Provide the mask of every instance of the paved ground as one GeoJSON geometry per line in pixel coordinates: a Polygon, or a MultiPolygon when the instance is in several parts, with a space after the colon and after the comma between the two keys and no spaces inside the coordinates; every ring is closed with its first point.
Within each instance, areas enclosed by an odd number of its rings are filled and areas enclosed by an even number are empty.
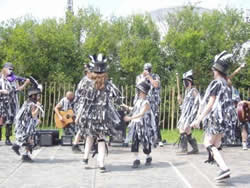
{"type": "MultiPolygon", "coordinates": [[[[200,154],[191,156],[177,156],[172,145],[166,145],[162,148],[154,149],[152,154],[153,158],[153,164],[149,167],[142,166],[138,169],[132,169],[131,166],[133,160],[133,156],[130,152],[129,148],[115,147],[110,147],[110,152],[106,160],[107,168],[111,171],[102,175],[96,167],[96,160],[91,158],[90,163],[94,169],[86,170],[80,162],[82,158],[82,154],[73,154],[70,147],[63,146],[45,147],[36,150],[33,155],[34,163],[30,164],[20,162],[20,158],[11,151],[10,147],[6,146],[0,141],[0,188],[40,188],[44,187],[49,188],[132,188],[167,188],[202,188],[225,187],[250,188],[250,150],[244,151],[239,147],[223,148],[223,154],[228,165],[232,171],[231,179],[223,183],[214,183],[213,179],[217,175],[218,167],[202,163],[207,157],[205,149],[201,148],[200,154]]],[[[144,163],[144,156],[141,155],[142,162],[144,163]]]]}

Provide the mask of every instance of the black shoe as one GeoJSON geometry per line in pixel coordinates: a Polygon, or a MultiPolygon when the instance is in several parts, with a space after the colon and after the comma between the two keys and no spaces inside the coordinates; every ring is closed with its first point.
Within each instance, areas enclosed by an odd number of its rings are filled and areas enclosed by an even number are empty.
{"type": "Polygon", "coordinates": [[[220,152],[222,149],[222,145],[221,145],[217,148],[220,152]]]}
{"type": "Polygon", "coordinates": [[[189,154],[187,155],[194,154],[198,154],[199,152],[199,150],[195,149],[194,149],[186,154],[189,154]]]}
{"type": "Polygon", "coordinates": [[[219,182],[227,179],[230,178],[230,175],[226,176],[223,178],[215,181],[219,182]]]}
{"type": "Polygon", "coordinates": [[[99,170],[100,168],[100,173],[104,173],[108,171],[107,170],[105,167],[100,167],[99,170]]]}
{"type": "Polygon", "coordinates": [[[81,148],[80,150],[79,145],[73,145],[72,147],[72,151],[75,153],[82,153],[81,148]]]}
{"type": "Polygon", "coordinates": [[[192,138],[192,134],[188,134],[190,135],[187,135],[187,139],[189,143],[192,147],[193,148],[192,151],[191,151],[186,154],[198,154],[199,152],[198,146],[197,142],[195,138],[192,138]]]}
{"type": "Polygon", "coordinates": [[[132,168],[139,168],[140,164],[140,160],[135,160],[133,163],[132,168]]]}
{"type": "Polygon", "coordinates": [[[221,171],[215,179],[215,180],[219,180],[224,179],[231,174],[230,169],[223,171],[221,171]]]}
{"type": "Polygon", "coordinates": [[[86,165],[88,165],[88,159],[83,159],[83,161],[82,162],[86,165]]]}
{"type": "Polygon", "coordinates": [[[19,153],[20,146],[16,144],[15,144],[12,146],[12,150],[18,155],[20,155],[20,151],[19,153]]]}
{"type": "Polygon", "coordinates": [[[181,133],[183,134],[180,134],[179,138],[175,144],[178,143],[178,146],[179,150],[175,153],[180,154],[187,154],[188,150],[188,141],[187,134],[185,133],[181,133]]]}
{"type": "Polygon", "coordinates": [[[148,157],[146,160],[145,165],[147,166],[151,165],[152,161],[152,157],[148,157]]]}
{"type": "Polygon", "coordinates": [[[88,164],[88,159],[83,159],[83,161],[82,161],[84,165],[84,168],[87,169],[91,169],[88,164]]]}
{"type": "Polygon", "coordinates": [[[8,139],[6,139],[5,144],[9,146],[13,145],[12,144],[10,140],[8,139]]]}
{"type": "Polygon", "coordinates": [[[30,157],[29,155],[22,155],[22,161],[25,162],[33,162],[33,161],[30,157]]]}

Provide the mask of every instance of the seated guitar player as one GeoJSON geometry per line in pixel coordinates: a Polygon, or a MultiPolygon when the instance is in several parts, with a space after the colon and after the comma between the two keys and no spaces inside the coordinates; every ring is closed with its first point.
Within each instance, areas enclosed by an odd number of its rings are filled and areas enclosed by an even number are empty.
{"type": "MultiPolygon", "coordinates": [[[[64,121],[62,114],[61,116],[60,111],[66,111],[71,110],[73,109],[74,93],[70,91],[67,91],[66,96],[62,98],[58,104],[56,105],[54,110],[60,121],[64,122],[65,120],[64,121]]],[[[70,135],[74,136],[76,132],[74,124],[70,123],[72,124],[67,125],[64,129],[63,127],[64,133],[64,135],[70,135]]]]}

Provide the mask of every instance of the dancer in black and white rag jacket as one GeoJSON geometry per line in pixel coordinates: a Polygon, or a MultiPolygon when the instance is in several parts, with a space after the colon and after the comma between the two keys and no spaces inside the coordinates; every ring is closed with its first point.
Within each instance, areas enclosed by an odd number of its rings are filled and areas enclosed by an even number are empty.
{"type": "Polygon", "coordinates": [[[84,106],[85,106],[85,102],[87,102],[87,98],[86,94],[87,88],[89,82],[92,82],[91,78],[93,67],[94,69],[94,64],[90,62],[84,65],[84,75],[83,77],[78,84],[75,93],[75,97],[73,103],[73,108],[74,112],[76,115],[75,126],[76,126],[78,130],[74,139],[74,141],[72,147],[72,151],[76,153],[82,152],[79,146],[79,144],[81,137],[85,142],[84,135],[84,127],[82,123],[80,127],[79,124],[79,119],[84,106]]]}
{"type": "MultiPolygon", "coordinates": [[[[150,89],[147,95],[147,98],[150,103],[150,106],[153,112],[155,120],[155,123],[157,127],[157,138],[156,142],[160,144],[158,145],[161,147],[163,147],[162,136],[161,138],[160,127],[160,105],[161,101],[160,94],[161,88],[160,81],[160,77],[158,74],[152,73],[152,64],[150,63],[145,63],[143,68],[143,72],[139,75],[136,78],[136,85],[137,85],[141,82],[145,81],[146,82],[150,85],[150,89]]],[[[138,98],[138,93],[136,92],[134,103],[135,104],[138,98]]],[[[128,140],[130,135],[128,135],[126,141],[128,140]]]]}
{"type": "Polygon", "coordinates": [[[18,112],[15,118],[14,125],[15,123],[15,131],[16,141],[14,145],[12,147],[13,151],[18,155],[20,155],[21,154],[20,149],[22,148],[25,150],[22,154],[22,161],[25,162],[32,162],[30,155],[35,144],[35,138],[34,138],[36,130],[36,126],[40,123],[40,115],[44,117],[44,112],[41,105],[40,101],[40,97],[42,90],[42,86],[38,84],[36,80],[32,77],[30,79],[33,86],[32,87],[28,89],[28,98],[24,103],[18,112]]]}
{"type": "Polygon", "coordinates": [[[182,78],[185,89],[185,95],[183,100],[181,97],[177,99],[180,105],[181,103],[181,113],[177,126],[179,130],[180,134],[179,143],[181,147],[179,152],[177,153],[188,154],[197,154],[199,150],[198,151],[198,147],[197,142],[195,138],[192,138],[192,132],[190,125],[194,120],[196,118],[200,103],[200,97],[199,92],[194,85],[193,72],[194,71],[190,70],[189,71],[183,74],[183,78],[182,78]],[[193,147],[192,151],[188,152],[188,143],[193,147]]]}
{"type": "Polygon", "coordinates": [[[141,144],[143,147],[143,151],[146,156],[146,160],[145,165],[150,165],[152,161],[152,157],[150,156],[152,145],[154,144],[157,137],[157,126],[155,123],[153,112],[150,106],[150,102],[147,99],[147,95],[150,89],[150,85],[146,82],[144,81],[136,85],[138,96],[138,98],[133,108],[123,104],[124,107],[131,110],[131,115],[125,116],[124,119],[126,122],[130,121],[129,127],[130,131],[132,144],[131,149],[131,153],[132,151],[135,155],[135,160],[133,164],[132,168],[137,168],[140,166],[139,153],[139,145],[141,144]]]}
{"type": "Polygon", "coordinates": [[[116,86],[109,81],[108,82],[107,65],[107,58],[101,54],[90,56],[90,57],[94,65],[93,72],[90,79],[83,83],[84,89],[76,95],[80,103],[78,105],[78,109],[76,113],[76,123],[79,124],[81,130],[86,139],[84,155],[83,161],[85,168],[89,168],[88,163],[89,154],[94,141],[95,139],[98,143],[98,160],[101,173],[102,172],[107,172],[104,163],[105,155],[107,151],[107,146],[105,138],[108,136],[115,134],[115,127],[119,125],[121,120],[118,112],[115,107],[115,103],[121,104],[120,93],[116,86]]]}
{"type": "MultiPolygon", "coordinates": [[[[5,130],[5,138],[6,136],[5,144],[8,145],[12,145],[11,141],[10,140],[10,136],[12,136],[12,125],[14,121],[14,119],[19,109],[19,106],[18,93],[22,90],[29,84],[30,80],[26,78],[21,77],[14,74],[14,67],[12,63],[8,62],[7,62],[3,65],[3,69],[1,75],[0,88],[6,87],[5,88],[5,90],[8,91],[8,94],[4,94],[2,99],[0,103],[7,103],[4,105],[0,105],[1,111],[4,111],[4,124],[6,125],[5,130]],[[18,84],[23,83],[20,85],[18,84]]],[[[1,139],[2,133],[1,126],[0,129],[0,141],[1,139]]],[[[1,116],[1,112],[0,113],[0,118],[1,116]]]]}
{"type": "Polygon", "coordinates": [[[232,55],[227,53],[228,52],[224,51],[215,57],[214,64],[212,68],[214,76],[214,80],[210,82],[203,99],[201,105],[202,108],[197,118],[190,126],[198,127],[202,120],[205,133],[204,144],[207,149],[209,156],[207,162],[211,163],[216,162],[221,170],[215,180],[219,180],[230,177],[230,170],[224,161],[218,149],[221,144],[221,139],[225,131],[226,127],[231,125],[237,123],[237,116],[235,112],[234,104],[232,98],[232,92],[227,82],[227,72],[232,55]]]}

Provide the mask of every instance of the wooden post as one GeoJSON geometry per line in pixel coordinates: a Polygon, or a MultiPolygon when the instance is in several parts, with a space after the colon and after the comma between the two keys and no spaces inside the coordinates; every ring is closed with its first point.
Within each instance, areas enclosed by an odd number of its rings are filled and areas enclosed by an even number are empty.
{"type": "Polygon", "coordinates": [[[244,100],[248,100],[247,99],[245,95],[245,89],[242,88],[243,91],[242,94],[244,100]]]}
{"type": "Polygon", "coordinates": [[[126,84],[125,89],[126,101],[126,105],[128,105],[128,93],[127,89],[128,91],[128,86],[126,84]]]}
{"type": "Polygon", "coordinates": [[[54,91],[53,102],[51,114],[51,120],[50,127],[52,128],[53,127],[54,129],[54,108],[56,104],[55,105],[56,99],[56,82],[54,82],[54,89],[53,87],[54,91]]]}
{"type": "Polygon", "coordinates": [[[162,119],[162,112],[161,107],[162,109],[162,104],[164,100],[162,100],[161,95],[162,97],[163,90],[161,89],[160,97],[160,101],[161,101],[159,105],[159,126],[161,127],[163,128],[164,130],[164,126],[163,121],[160,120],[162,119]],[[161,123],[162,121],[162,127],[161,124],[161,123]]]}
{"type": "Polygon", "coordinates": [[[133,106],[133,99],[132,101],[133,97],[133,90],[134,92],[133,87],[132,85],[130,88],[130,105],[128,106],[133,106]]]}
{"type": "Polygon", "coordinates": [[[169,97],[168,104],[169,102],[168,115],[168,130],[170,130],[170,125],[171,111],[171,88],[169,85],[168,91],[169,97]]]}
{"type": "Polygon", "coordinates": [[[172,107],[171,122],[171,130],[175,129],[174,128],[174,119],[175,105],[175,88],[173,85],[172,96],[172,107]]]}
{"type": "Polygon", "coordinates": [[[122,103],[124,103],[124,97],[123,99],[124,95],[124,88],[125,87],[121,86],[122,98],[122,103]]]}
{"type": "MultiPolygon", "coordinates": [[[[176,105],[177,103],[176,112],[176,121],[178,121],[179,117],[179,104],[177,99],[175,103],[176,105]]],[[[181,96],[183,96],[182,94],[181,96]]]]}
{"type": "Polygon", "coordinates": [[[166,107],[167,103],[166,102],[167,93],[167,89],[166,85],[164,89],[164,93],[163,108],[163,129],[165,129],[166,119],[166,107]]]}
{"type": "Polygon", "coordinates": [[[47,117],[46,122],[46,126],[49,127],[49,117],[50,119],[49,115],[50,117],[51,102],[51,83],[53,82],[49,82],[48,85],[48,98],[49,96],[48,105],[47,117]]]}
{"type": "Polygon", "coordinates": [[[47,82],[45,82],[44,85],[44,97],[43,95],[44,99],[43,101],[44,107],[44,113],[45,111],[44,117],[42,122],[42,126],[45,126],[46,116],[48,119],[47,114],[47,82]]]}

